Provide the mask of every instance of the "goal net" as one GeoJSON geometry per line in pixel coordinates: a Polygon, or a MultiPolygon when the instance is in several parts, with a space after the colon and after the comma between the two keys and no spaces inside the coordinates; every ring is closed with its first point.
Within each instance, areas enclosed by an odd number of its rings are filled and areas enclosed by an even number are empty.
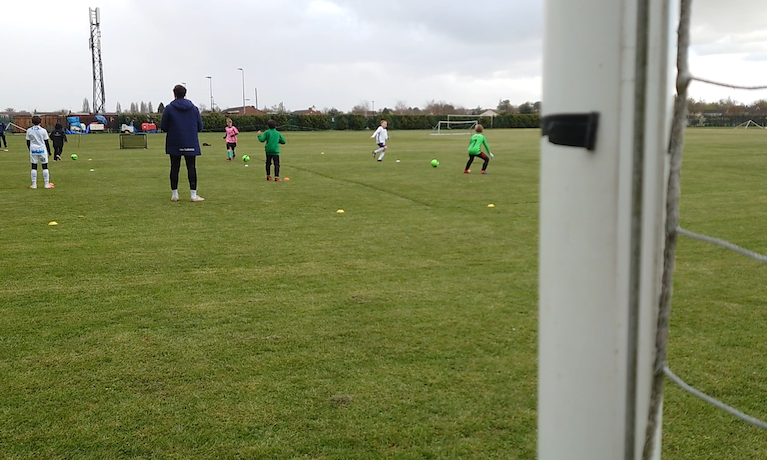
{"type": "Polygon", "coordinates": [[[442,120],[438,122],[437,126],[433,128],[432,135],[466,135],[471,134],[473,129],[478,123],[477,118],[472,120],[442,120]]]}

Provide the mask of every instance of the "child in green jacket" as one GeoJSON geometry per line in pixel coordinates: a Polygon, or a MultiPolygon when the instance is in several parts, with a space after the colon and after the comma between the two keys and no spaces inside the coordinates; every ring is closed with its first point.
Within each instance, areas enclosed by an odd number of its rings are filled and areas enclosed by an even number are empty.
{"type": "Polygon", "coordinates": [[[260,129],[258,132],[258,140],[261,142],[265,142],[266,166],[267,181],[271,181],[271,164],[274,163],[274,181],[278,182],[282,181],[279,177],[280,171],[280,161],[279,159],[280,149],[279,145],[287,143],[284,138],[276,129],[276,122],[270,119],[267,124],[269,129],[263,133],[260,129]]]}
{"type": "Polygon", "coordinates": [[[486,170],[489,162],[493,157],[493,156],[487,143],[486,139],[482,133],[484,129],[481,124],[477,124],[474,129],[475,131],[470,140],[468,151],[469,159],[465,168],[464,173],[471,173],[470,167],[476,157],[482,158],[483,162],[481,174],[486,174],[486,170]],[[487,154],[482,152],[482,146],[484,146],[487,154]]]}

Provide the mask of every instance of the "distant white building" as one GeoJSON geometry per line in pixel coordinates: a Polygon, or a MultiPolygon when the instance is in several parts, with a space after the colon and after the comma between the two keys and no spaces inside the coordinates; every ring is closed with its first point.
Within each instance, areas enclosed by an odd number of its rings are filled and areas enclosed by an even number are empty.
{"type": "Polygon", "coordinates": [[[494,110],[490,109],[485,111],[478,116],[483,117],[494,117],[498,115],[498,113],[494,110]]]}

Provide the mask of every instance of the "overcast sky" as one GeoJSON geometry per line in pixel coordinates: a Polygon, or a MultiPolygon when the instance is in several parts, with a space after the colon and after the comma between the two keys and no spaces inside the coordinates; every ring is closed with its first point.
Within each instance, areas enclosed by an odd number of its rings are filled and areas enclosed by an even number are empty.
{"type": "MultiPolygon", "coordinates": [[[[0,62],[0,109],[51,111],[62,109],[81,110],[83,98],[92,99],[89,7],[100,7],[106,111],[114,111],[118,101],[125,111],[134,102],[169,103],[173,85],[186,82],[189,100],[210,107],[210,84],[215,104],[222,108],[242,105],[243,67],[246,104],[254,105],[257,93],[259,108],[283,103],[288,110],[336,108],[345,112],[364,101],[378,109],[395,106],[399,102],[420,107],[433,100],[470,108],[495,108],[500,100],[509,99],[513,105],[541,100],[543,0],[239,0],[29,0],[3,2],[0,11],[3,53],[0,62]]],[[[767,3],[762,0],[695,0],[693,15],[693,47],[690,53],[692,72],[701,77],[746,85],[767,84],[767,3]]],[[[744,103],[767,97],[767,92],[749,92],[724,89],[693,83],[690,96],[711,101],[729,97],[744,103]]]]}

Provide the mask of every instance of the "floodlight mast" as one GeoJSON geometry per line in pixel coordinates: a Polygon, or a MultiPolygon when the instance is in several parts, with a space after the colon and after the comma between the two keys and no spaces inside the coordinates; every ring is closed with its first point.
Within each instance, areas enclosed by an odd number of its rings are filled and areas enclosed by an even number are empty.
{"type": "Polygon", "coordinates": [[[90,26],[90,46],[92,53],[93,91],[92,108],[92,112],[96,114],[105,113],[105,96],[103,76],[103,68],[101,54],[100,10],[97,6],[96,8],[89,8],[90,26]]]}

